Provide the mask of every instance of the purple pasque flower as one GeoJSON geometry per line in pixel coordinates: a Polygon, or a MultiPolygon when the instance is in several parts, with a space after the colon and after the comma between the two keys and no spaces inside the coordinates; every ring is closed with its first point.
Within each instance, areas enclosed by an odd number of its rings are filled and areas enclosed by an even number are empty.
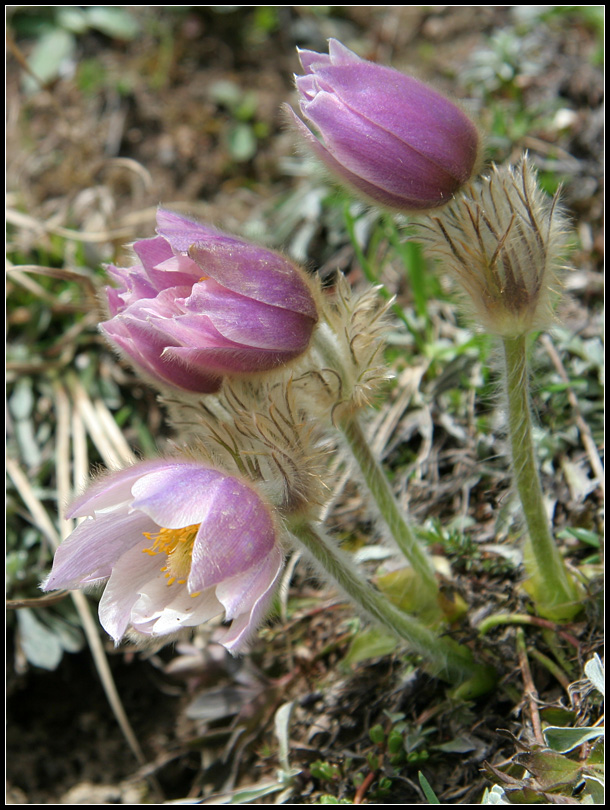
{"type": "Polygon", "coordinates": [[[479,136],[475,126],[460,108],[428,86],[393,69],[365,61],[334,39],[329,39],[329,55],[299,49],[299,56],[306,75],[295,77],[301,113],[319,132],[321,141],[316,138],[304,123],[288,108],[300,133],[304,136],[316,154],[337,177],[371,200],[391,209],[402,211],[424,210],[444,205],[472,175],[479,156],[479,136]]]}
{"type": "Polygon", "coordinates": [[[67,517],[88,516],[57,549],[50,574],[42,586],[45,591],[61,588],[78,588],[107,581],[99,606],[100,623],[118,644],[129,628],[144,636],[157,637],[200,624],[224,613],[224,618],[233,622],[219,640],[232,653],[242,648],[265,615],[284,563],[272,512],[253,489],[242,480],[196,462],[176,459],[162,459],[140,463],[102,478],[72,504],[67,517]]]}
{"type": "Polygon", "coordinates": [[[108,267],[109,274],[118,286],[107,290],[111,318],[100,325],[105,336],[155,382],[199,393],[218,391],[223,376],[272,370],[292,360],[305,351],[318,318],[316,305],[308,282],[299,268],[279,254],[187,219],[170,211],[159,209],[157,213],[157,236],[134,243],[138,264],[128,268],[108,267]]]}

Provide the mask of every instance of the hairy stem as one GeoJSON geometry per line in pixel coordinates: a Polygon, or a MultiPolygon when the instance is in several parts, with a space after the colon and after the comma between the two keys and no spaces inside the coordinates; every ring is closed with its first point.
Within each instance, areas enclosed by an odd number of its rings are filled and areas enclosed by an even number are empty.
{"type": "Polygon", "coordinates": [[[405,641],[431,665],[436,675],[453,684],[469,685],[462,695],[480,694],[490,689],[494,681],[494,676],[488,668],[475,663],[469,650],[448,639],[439,637],[420,622],[397,608],[359,575],[348,556],[342,552],[330,538],[325,537],[320,529],[314,528],[308,521],[297,521],[290,526],[290,531],[316,562],[352,600],[355,604],[371,618],[405,641]]]}
{"type": "Polygon", "coordinates": [[[412,531],[395,499],[388,481],[363,432],[356,414],[348,413],[338,416],[338,425],[343,434],[362,473],[369,490],[376,503],[380,513],[400,550],[420,577],[431,594],[437,597],[439,591],[432,563],[412,531]]]}
{"type": "Polygon", "coordinates": [[[580,610],[578,589],[569,575],[553,538],[545,508],[535,457],[532,437],[525,336],[504,339],[504,352],[508,406],[508,422],[515,481],[521,502],[529,536],[529,545],[533,558],[534,578],[537,582],[536,601],[542,614],[557,620],[571,618],[580,610]]]}

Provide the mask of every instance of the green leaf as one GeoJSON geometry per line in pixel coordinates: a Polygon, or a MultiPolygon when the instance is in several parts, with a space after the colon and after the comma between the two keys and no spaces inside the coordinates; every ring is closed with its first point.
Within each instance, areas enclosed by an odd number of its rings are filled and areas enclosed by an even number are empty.
{"type": "Polygon", "coordinates": [[[212,98],[216,104],[224,106],[230,110],[235,109],[239,104],[242,98],[242,92],[239,86],[234,81],[223,79],[217,81],[212,84],[209,91],[212,98]]]}
{"type": "Polygon", "coordinates": [[[460,737],[458,736],[452,740],[434,747],[436,750],[440,750],[446,753],[466,753],[475,750],[477,746],[471,740],[466,737],[460,737]]]}
{"type": "Polygon", "coordinates": [[[376,628],[372,628],[359,634],[352,642],[349,651],[341,663],[342,669],[348,669],[355,664],[367,659],[379,657],[393,653],[399,644],[396,637],[376,628]]]}
{"type": "Polygon", "coordinates": [[[430,594],[429,589],[417,572],[412,567],[405,567],[380,576],[376,580],[377,587],[387,596],[389,600],[403,611],[412,615],[428,626],[438,624],[442,615],[438,602],[434,596],[430,594]]]}
{"type": "MultiPolygon", "coordinates": [[[[75,40],[72,34],[63,29],[55,28],[42,35],[34,47],[28,60],[29,67],[44,86],[59,77],[63,65],[72,58],[75,50],[75,40]]],[[[31,92],[38,89],[39,85],[37,81],[26,74],[24,78],[24,86],[26,91],[31,92]]]]}
{"type": "Polygon", "coordinates": [[[315,778],[324,781],[332,781],[340,777],[340,770],[337,765],[328,762],[323,760],[317,760],[310,765],[310,774],[315,778]]]}
{"type": "Polygon", "coordinates": [[[17,611],[17,616],[19,628],[19,641],[22,649],[28,661],[34,665],[50,671],[55,670],[62,659],[63,649],[58,637],[37,619],[33,611],[28,608],[22,608],[17,611]]]}
{"type": "Polygon", "coordinates": [[[581,769],[581,764],[553,751],[536,751],[516,755],[513,760],[527,769],[537,779],[542,789],[549,789],[556,786],[570,784],[580,777],[581,769]]]}
{"type": "Polygon", "coordinates": [[[34,403],[34,396],[32,390],[32,383],[31,379],[27,377],[23,377],[16,382],[14,390],[9,399],[9,409],[13,417],[18,420],[26,419],[31,415],[34,403]]]}
{"type": "Polygon", "coordinates": [[[140,27],[138,22],[130,12],[119,6],[92,6],[85,9],[89,26],[112,38],[119,39],[125,41],[133,40],[140,33],[140,27]]]}
{"type": "Polygon", "coordinates": [[[551,726],[568,727],[573,725],[575,721],[575,712],[562,707],[552,706],[545,707],[540,710],[540,716],[546,726],[551,726]]]}
{"type": "Polygon", "coordinates": [[[420,785],[429,804],[440,804],[441,802],[437,797],[423,773],[420,770],[418,773],[418,777],[420,785]]]}
{"type": "Polygon", "coordinates": [[[599,657],[596,653],[593,658],[586,663],[584,669],[586,675],[600,694],[603,696],[605,695],[605,674],[604,665],[599,657]]]}
{"type": "Polygon", "coordinates": [[[605,804],[605,789],[603,781],[593,777],[585,776],[586,788],[587,793],[591,796],[594,804],[605,804]]]}
{"type": "Polygon", "coordinates": [[[569,539],[574,538],[596,548],[600,548],[600,538],[598,533],[593,531],[582,528],[568,528],[558,532],[557,536],[561,539],[569,539]]]}
{"type": "Polygon", "coordinates": [[[63,649],[67,652],[79,652],[85,646],[85,640],[82,632],[80,628],[73,625],[55,613],[45,612],[45,621],[63,649]]]}
{"type": "Polygon", "coordinates": [[[257,150],[257,141],[252,128],[249,124],[239,124],[231,128],[228,138],[228,142],[230,153],[234,160],[239,161],[246,161],[252,158],[255,154],[257,150]]]}
{"type": "Polygon", "coordinates": [[[591,740],[597,739],[604,736],[604,727],[580,727],[576,728],[554,727],[547,727],[543,732],[547,745],[557,753],[566,753],[591,740]]]}
{"type": "Polygon", "coordinates": [[[281,767],[286,771],[290,770],[289,759],[289,741],[290,721],[294,704],[294,700],[284,704],[276,711],[274,723],[275,732],[279,742],[279,749],[278,756],[281,767]]]}
{"type": "Polygon", "coordinates": [[[62,6],[57,9],[57,14],[56,19],[59,26],[75,34],[82,34],[87,30],[88,26],[86,15],[84,11],[75,6],[62,6]]]}
{"type": "Polygon", "coordinates": [[[387,747],[390,754],[394,755],[404,751],[404,741],[403,734],[396,729],[392,729],[388,736],[387,747]]]}

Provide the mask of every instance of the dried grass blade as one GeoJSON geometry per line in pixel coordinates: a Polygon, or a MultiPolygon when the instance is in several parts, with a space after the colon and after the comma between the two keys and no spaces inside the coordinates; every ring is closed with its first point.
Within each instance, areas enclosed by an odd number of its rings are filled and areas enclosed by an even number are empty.
{"type": "Polygon", "coordinates": [[[605,494],[605,472],[594,438],[588,425],[582,416],[576,395],[570,385],[569,379],[559,355],[556,350],[550,337],[545,334],[540,338],[562,381],[566,384],[566,391],[569,403],[574,413],[574,417],[586,452],[594,474],[597,479],[601,492],[605,494]]]}
{"type": "MultiPolygon", "coordinates": [[[[77,410],[81,416],[88,433],[108,468],[112,470],[121,469],[124,465],[123,448],[117,450],[113,438],[109,437],[105,425],[88,394],[76,377],[70,376],[68,380],[68,386],[77,410]]],[[[133,454],[129,451],[133,460],[133,454]]]]}
{"type": "MultiPolygon", "coordinates": [[[[99,633],[97,622],[92,618],[90,606],[84,594],[80,591],[73,591],[72,595],[90,648],[98,674],[109,703],[121,730],[138,763],[142,765],[146,763],[146,759],[128,720],[110,670],[108,662],[99,633]]],[[[57,476],[57,496],[58,506],[69,501],[71,496],[70,475],[70,435],[71,413],[70,401],[62,386],[56,382],[54,387],[57,422],[56,456],[57,476]]],[[[62,534],[65,538],[73,529],[73,520],[62,520],[62,534]]]]}

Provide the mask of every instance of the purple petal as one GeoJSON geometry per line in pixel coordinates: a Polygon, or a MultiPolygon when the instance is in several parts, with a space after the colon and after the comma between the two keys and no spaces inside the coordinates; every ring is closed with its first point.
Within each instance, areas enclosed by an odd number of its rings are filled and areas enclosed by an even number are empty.
{"type": "Polygon", "coordinates": [[[362,60],[336,40],[330,40],[328,57],[307,51],[300,55],[305,75],[296,78],[302,113],[319,131],[323,146],[295,116],[296,126],[325,164],[343,180],[381,204],[401,210],[434,208],[445,203],[472,174],[479,150],[479,138],[476,128],[460,108],[430,87],[393,69],[362,60]]]}
{"type": "Polygon", "coordinates": [[[159,291],[165,290],[168,288],[174,288],[183,287],[188,290],[199,281],[202,275],[201,270],[197,264],[186,256],[181,254],[178,254],[158,264],[149,271],[150,277],[159,291]]]}
{"type": "Polygon", "coordinates": [[[122,311],[125,307],[125,303],[121,294],[115,289],[111,287],[106,287],[105,290],[108,301],[108,308],[110,316],[113,317],[122,311]]]}
{"type": "Polygon", "coordinates": [[[187,582],[190,592],[198,591],[232,577],[260,564],[272,550],[276,544],[275,528],[270,512],[255,492],[235,478],[227,477],[216,491],[213,505],[201,526],[193,546],[191,571],[187,582]]]}
{"type": "MultiPolygon", "coordinates": [[[[174,348],[183,348],[197,353],[204,357],[208,350],[219,349],[242,350],[242,344],[234,342],[220,333],[205,314],[200,314],[153,322],[153,325],[158,339],[165,343],[166,347],[162,353],[163,359],[168,359],[170,351],[174,348]]],[[[205,369],[205,361],[200,365],[205,369]]]]}
{"type": "Polygon", "coordinates": [[[192,245],[198,242],[226,243],[230,244],[238,241],[214,228],[189,219],[167,209],[159,208],[157,212],[157,233],[169,242],[173,251],[180,253],[187,253],[192,245]]]}
{"type": "Polygon", "coordinates": [[[226,610],[226,619],[232,619],[250,611],[257,602],[265,596],[275,581],[283,566],[283,555],[278,547],[274,546],[269,553],[256,565],[230,579],[224,580],[216,586],[216,595],[226,610]]]}
{"type": "Polygon", "coordinates": [[[100,328],[114,346],[124,351],[130,359],[143,371],[149,374],[156,382],[161,381],[171,386],[198,393],[214,393],[220,388],[221,379],[214,371],[205,367],[187,367],[186,362],[167,353],[167,337],[162,334],[151,323],[134,321],[127,313],[100,324],[100,328]]]}
{"type": "Polygon", "coordinates": [[[435,200],[441,194],[448,199],[461,183],[440,164],[409,144],[403,143],[392,133],[345,107],[335,95],[320,92],[313,101],[303,106],[306,115],[323,133],[326,147],[333,157],[348,171],[359,176],[364,180],[394,194],[402,193],[406,197],[421,200],[435,200]],[[336,126],[340,118],[342,127],[336,126]]]}
{"type": "Polygon", "coordinates": [[[328,66],[331,62],[329,55],[319,53],[305,49],[301,49],[297,47],[297,53],[303,69],[306,73],[312,73],[316,68],[328,66]]]}
{"type": "MultiPolygon", "coordinates": [[[[185,301],[185,308],[190,313],[203,313],[223,336],[236,343],[244,344],[249,347],[302,352],[308,345],[314,323],[310,318],[292,310],[271,306],[222,289],[205,282],[194,286],[192,293],[185,301]]],[[[183,318],[180,322],[195,323],[195,318],[183,318]]]]}
{"type": "Polygon", "coordinates": [[[173,257],[173,252],[170,245],[164,238],[159,236],[138,241],[133,246],[134,251],[140,260],[144,270],[148,273],[159,264],[173,257]]]}
{"type": "Polygon", "coordinates": [[[158,291],[148,278],[141,266],[126,268],[119,268],[112,265],[106,265],[105,268],[112,281],[119,285],[117,289],[111,288],[105,288],[110,298],[111,293],[113,298],[110,302],[111,314],[115,315],[131,303],[140,299],[147,299],[154,298],[158,291]]]}
{"type": "Polygon", "coordinates": [[[175,359],[177,363],[184,363],[186,368],[196,370],[200,367],[207,369],[209,373],[215,372],[220,375],[243,374],[251,374],[275,369],[289,362],[299,356],[300,352],[287,352],[238,346],[234,348],[210,348],[203,350],[192,349],[185,347],[171,347],[166,350],[164,356],[175,359]]]}
{"type": "Polygon", "coordinates": [[[287,104],[283,108],[292,115],[293,122],[301,135],[308,143],[318,158],[336,175],[345,182],[368,197],[382,205],[400,210],[404,208],[407,203],[414,209],[426,209],[439,204],[438,198],[431,203],[427,200],[409,199],[404,193],[394,194],[366,181],[349,171],[331,155],[329,151],[322,145],[307,127],[287,104]]]}
{"type": "Polygon", "coordinates": [[[365,61],[337,40],[332,38],[329,41],[329,54],[321,54],[308,50],[296,48],[303,68],[308,73],[313,72],[319,68],[334,65],[351,65],[355,63],[361,63],[365,61]]]}
{"type": "Polygon", "coordinates": [[[341,42],[333,38],[328,39],[329,45],[329,53],[330,59],[333,65],[343,65],[366,62],[362,58],[342,44],[341,42]]]}
{"type": "MultiPolygon", "coordinates": [[[[359,65],[333,66],[297,80],[297,86],[315,101],[327,92],[342,104],[342,108],[331,123],[319,121],[317,112],[311,101],[301,102],[303,113],[321,128],[325,137],[334,141],[361,116],[373,126],[392,134],[398,141],[418,151],[432,161],[441,165],[463,182],[467,179],[477,154],[478,139],[476,128],[459,107],[426,85],[393,69],[361,61],[359,65]]],[[[396,145],[391,154],[398,155],[396,145]]]]}
{"type": "Polygon", "coordinates": [[[202,269],[203,275],[209,276],[222,286],[245,297],[267,304],[298,312],[317,322],[317,311],[310,289],[295,265],[278,254],[248,243],[235,241],[232,245],[212,244],[195,244],[190,248],[189,255],[202,269]]]}

